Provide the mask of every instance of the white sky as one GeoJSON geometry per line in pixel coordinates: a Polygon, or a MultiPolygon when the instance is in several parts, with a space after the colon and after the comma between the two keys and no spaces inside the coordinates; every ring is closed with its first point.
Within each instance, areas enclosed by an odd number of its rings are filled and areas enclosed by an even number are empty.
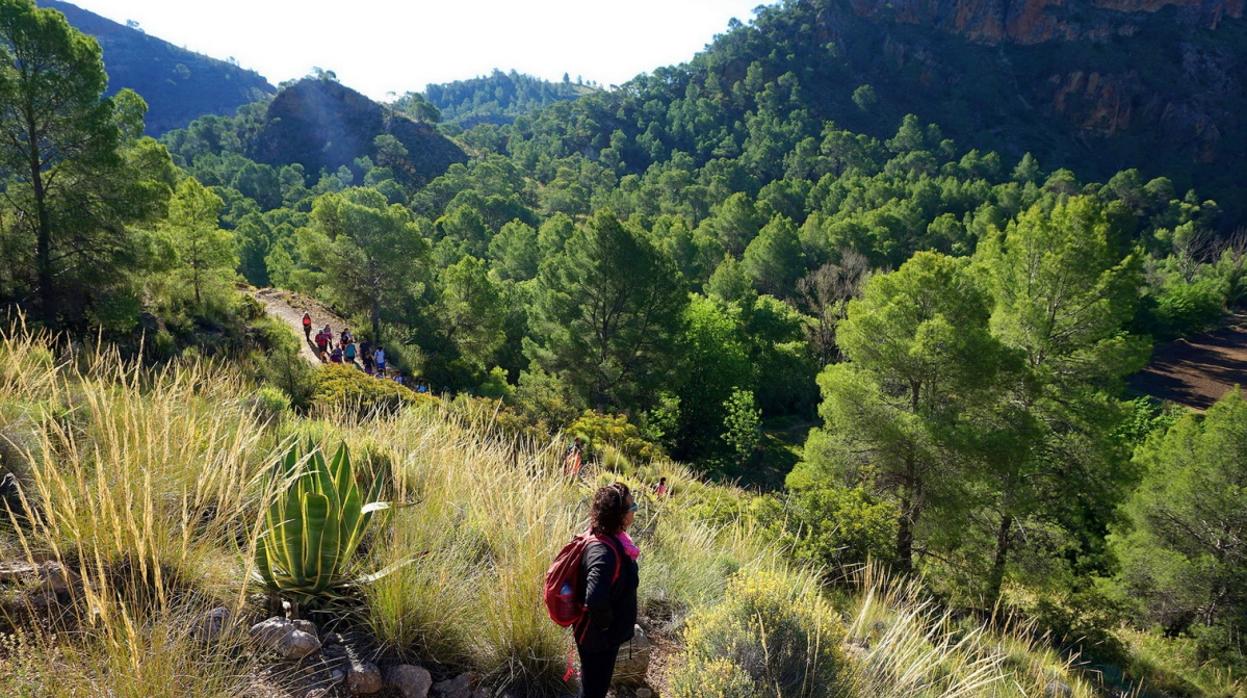
{"type": "Polygon", "coordinates": [[[748,23],[761,0],[349,0],[216,0],[212,2],[181,0],[68,0],[77,5],[115,21],[137,20],[146,33],[215,58],[233,57],[244,67],[258,71],[273,83],[304,76],[315,66],[335,71],[341,82],[380,100],[388,94],[423,90],[426,84],[474,77],[500,67],[559,81],[564,72],[606,85],[619,84],[657,67],[686,61],[724,30],[732,17],[748,23]]]}

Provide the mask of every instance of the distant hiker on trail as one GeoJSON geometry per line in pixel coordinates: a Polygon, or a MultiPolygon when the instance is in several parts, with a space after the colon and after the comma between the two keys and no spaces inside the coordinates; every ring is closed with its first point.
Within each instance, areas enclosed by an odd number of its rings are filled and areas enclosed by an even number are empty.
{"type": "Polygon", "coordinates": [[[306,310],[302,318],[302,325],[305,336],[305,340],[310,341],[311,339],[312,319],[309,313],[306,310]]]}
{"type": "Polygon", "coordinates": [[[656,497],[661,498],[666,497],[668,493],[667,478],[665,477],[661,477],[659,482],[654,491],[656,497]]]}
{"type": "Polygon", "coordinates": [[[384,376],[386,365],[386,356],[383,348],[378,346],[373,357],[373,361],[375,366],[375,370],[378,375],[384,376]]]}
{"type": "Polygon", "coordinates": [[[363,340],[360,345],[360,354],[365,372],[369,375],[372,375],[374,367],[373,364],[374,357],[371,350],[372,348],[371,343],[367,340],[363,340]]]}
{"type": "Polygon", "coordinates": [[[343,352],[341,347],[335,347],[332,352],[330,356],[330,362],[335,363],[341,364],[343,361],[343,352]]]}
{"type": "Polygon", "coordinates": [[[344,328],[341,333],[340,338],[340,343],[345,346],[353,341],[353,336],[348,328],[344,328]]]}
{"type": "MultiPolygon", "coordinates": [[[[557,624],[573,627],[581,668],[581,698],[605,698],[610,686],[618,653],[622,645],[632,639],[637,618],[639,576],[638,559],[640,551],[626,532],[635,517],[637,506],[627,486],[619,482],[598,489],[593,498],[590,513],[590,530],[575,539],[564,548],[547,573],[545,591],[547,610],[557,624]]],[[[573,674],[570,660],[565,680],[573,674]]]]}
{"type": "Polygon", "coordinates": [[[581,437],[576,437],[573,441],[565,455],[563,463],[565,474],[578,477],[583,465],[583,443],[581,437]]]}
{"type": "Polygon", "coordinates": [[[316,344],[318,357],[323,361],[327,358],[326,356],[331,336],[331,334],[323,330],[316,335],[315,344],[316,344]]]}
{"type": "Polygon", "coordinates": [[[354,342],[346,343],[343,353],[344,358],[347,363],[354,364],[357,352],[357,348],[354,342]]]}

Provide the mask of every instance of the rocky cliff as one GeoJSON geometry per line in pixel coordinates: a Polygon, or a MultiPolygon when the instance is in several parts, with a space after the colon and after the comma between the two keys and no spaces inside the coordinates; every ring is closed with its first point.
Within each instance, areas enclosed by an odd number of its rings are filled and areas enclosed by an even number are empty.
{"type": "Polygon", "coordinates": [[[377,159],[376,137],[384,134],[394,136],[407,152],[397,174],[412,183],[421,183],[440,175],[453,163],[466,161],[467,157],[461,148],[427,124],[417,123],[351,89],[331,80],[306,78],[281,90],[268,105],[263,124],[247,150],[254,160],[271,164],[301,163],[309,174],[351,165],[357,157],[368,156],[377,159]]]}
{"type": "Polygon", "coordinates": [[[1202,196],[1214,197],[1227,211],[1226,224],[1247,220],[1247,184],[1240,175],[1247,160],[1247,0],[802,0],[815,41],[833,44],[846,65],[842,74],[849,85],[870,84],[877,91],[879,108],[860,117],[842,103],[834,81],[827,78],[826,114],[865,131],[911,112],[938,125],[963,145],[997,150],[1009,158],[1031,151],[1048,167],[1070,167],[1085,177],[1107,177],[1124,168],[1139,168],[1145,176],[1169,176],[1180,190],[1194,186],[1202,196]]]}
{"type": "Polygon", "coordinates": [[[1150,16],[1165,12],[1170,21],[1197,28],[1215,29],[1224,18],[1243,18],[1245,0],[851,0],[853,10],[858,16],[932,27],[975,41],[989,44],[1008,43],[1031,45],[1054,41],[1101,40],[1116,36],[1131,36],[1139,32],[1150,16]]]}

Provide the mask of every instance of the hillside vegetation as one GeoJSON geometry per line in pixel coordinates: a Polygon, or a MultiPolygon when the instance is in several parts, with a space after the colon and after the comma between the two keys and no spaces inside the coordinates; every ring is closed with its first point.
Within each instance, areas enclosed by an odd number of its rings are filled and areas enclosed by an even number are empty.
{"type": "Polygon", "coordinates": [[[41,0],[38,5],[62,11],[74,27],[98,40],[102,48],[111,93],[128,88],[144,96],[149,106],[145,127],[145,133],[156,136],[176,128],[183,128],[196,118],[210,114],[231,115],[240,107],[274,93],[276,89],[257,73],[227,62],[189,51],[147,34],[139,28],[122,25],[68,3],[57,0],[41,0]]]}
{"type": "MultiPolygon", "coordinates": [[[[1051,653],[1032,650],[1030,641],[966,626],[940,614],[917,590],[887,579],[861,578],[834,604],[824,598],[814,571],[785,560],[782,549],[743,521],[718,523],[707,517],[709,503],[744,496],[731,488],[704,484],[686,469],[665,460],[594,472],[587,482],[565,478],[554,446],[515,441],[497,430],[486,410],[467,402],[433,403],[382,416],[354,417],[329,403],[310,417],[263,412],[247,381],[229,368],[182,360],[153,371],[126,364],[113,353],[66,353],[65,345],[10,325],[0,344],[0,432],[4,434],[3,466],[19,473],[24,486],[0,528],[0,548],[9,556],[61,563],[68,572],[68,587],[47,601],[57,613],[41,624],[25,624],[26,597],[9,588],[0,687],[6,695],[230,696],[256,690],[261,682],[285,695],[302,677],[294,673],[265,674],[266,654],[251,648],[242,631],[265,614],[252,562],[265,508],[276,492],[268,475],[292,441],[309,441],[331,450],[345,443],[364,483],[380,482],[381,498],[404,505],[373,526],[354,568],[373,571],[404,560],[406,565],[311,617],[326,628],[366,630],[371,640],[365,651],[379,663],[418,660],[443,675],[473,668],[491,685],[539,694],[561,685],[566,637],[546,616],[539,597],[542,572],[566,537],[583,526],[586,500],[594,484],[622,479],[642,490],[660,472],[675,485],[670,500],[645,499],[636,529],[644,552],[643,622],[653,636],[668,637],[672,674],[651,679],[676,695],[705,695],[700,663],[710,661],[713,675],[751,696],[765,677],[749,656],[763,646],[817,631],[828,645],[822,680],[802,695],[1034,695],[1050,682],[1063,682],[1078,695],[1092,695],[1051,653]],[[229,622],[211,642],[195,638],[199,616],[214,606],[229,609],[229,622]],[[756,611],[766,608],[761,627],[729,640],[719,634],[756,611]],[[756,633],[797,633],[783,640],[756,633]]],[[[801,680],[805,659],[763,665],[784,681],[801,680]]]]}
{"type": "MultiPolygon", "coordinates": [[[[645,493],[665,474],[677,493],[641,512],[643,628],[656,646],[650,684],[670,695],[1046,695],[1243,696],[1247,595],[1247,400],[1231,389],[1201,413],[1127,391],[1156,344],[1215,328],[1247,298],[1247,248],[1226,202],[1169,175],[1095,162],[979,149],[983,132],[902,113],[903,100],[859,83],[826,34],[855,22],[890,28],[865,2],[784,2],[729,30],[689,62],[500,123],[437,127],[363,100],[324,70],[231,117],[207,116],[156,141],[142,136],[142,103],[132,91],[107,97],[98,44],[27,0],[0,0],[0,260],[0,298],[32,319],[36,338],[11,330],[17,454],[7,488],[29,494],[15,518],[11,557],[53,558],[140,601],[83,618],[121,618],[103,655],[91,635],[39,639],[39,651],[129,663],[144,631],[171,627],[148,611],[207,599],[249,619],[279,613],[245,597],[250,559],[272,601],[315,615],[325,645],[390,662],[421,662],[441,677],[537,695],[557,691],[563,645],[535,598],[551,553],[578,528],[591,487],[621,477],[645,493]],[[302,359],[287,323],[238,290],[241,281],[313,298],[387,357],[384,383],[349,364],[319,368],[302,359]],[[591,476],[564,480],[554,460],[575,444],[591,476]],[[429,170],[412,164],[453,149],[461,155],[429,170]],[[434,139],[431,149],[409,149],[403,129],[434,139]]],[[[1061,42],[1092,41],[1104,61],[1174,11],[1121,3],[1052,15],[1070,29],[1024,46],[1040,58],[1061,42]]],[[[278,617],[228,654],[237,676],[329,682],[333,670],[285,678],[261,651],[267,627],[311,653],[313,634],[278,617]]],[[[1007,55],[1005,40],[922,23],[921,3],[896,18],[903,31],[1007,55]]],[[[1218,41],[1239,25],[1182,13],[1164,41],[1218,41]]],[[[1077,139],[1052,122],[1033,131],[1065,147],[1077,139]]],[[[88,604],[115,603],[97,584],[82,593],[88,604]]],[[[1032,133],[1026,122],[1009,117],[1005,133],[1032,133]]]]}
{"type": "Polygon", "coordinates": [[[440,84],[429,84],[422,93],[408,93],[395,102],[395,107],[415,118],[445,122],[465,129],[483,123],[500,124],[510,123],[518,116],[534,112],[554,102],[573,99],[597,90],[578,79],[574,84],[566,74],[563,81],[556,83],[513,71],[507,72],[495,70],[490,75],[440,84]]]}

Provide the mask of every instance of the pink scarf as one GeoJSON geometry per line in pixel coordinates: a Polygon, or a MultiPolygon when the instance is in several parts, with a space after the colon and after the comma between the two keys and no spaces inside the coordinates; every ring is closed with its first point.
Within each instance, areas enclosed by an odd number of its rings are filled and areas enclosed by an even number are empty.
{"type": "MultiPolygon", "coordinates": [[[[638,559],[640,552],[637,546],[626,531],[622,531],[615,536],[616,540],[620,543],[627,555],[634,561],[638,559]]],[[[590,529],[585,535],[592,537],[595,536],[590,529]]]]}
{"type": "Polygon", "coordinates": [[[621,531],[616,537],[623,547],[626,554],[635,562],[638,558],[640,553],[639,549],[627,533],[626,531],[621,531]]]}

